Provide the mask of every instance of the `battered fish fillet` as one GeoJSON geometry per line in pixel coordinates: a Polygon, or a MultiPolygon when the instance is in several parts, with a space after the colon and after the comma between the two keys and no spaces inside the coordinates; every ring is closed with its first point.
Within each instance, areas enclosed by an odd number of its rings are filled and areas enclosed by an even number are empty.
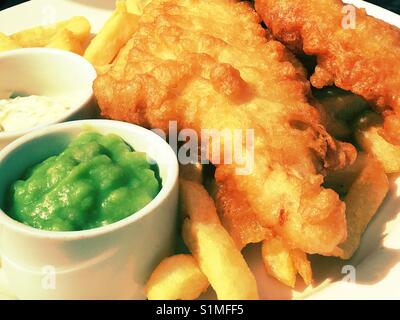
{"type": "Polygon", "coordinates": [[[357,9],[353,26],[349,20],[351,13],[340,0],[255,0],[256,9],[272,32],[275,37],[296,52],[303,52],[317,57],[318,64],[311,78],[312,85],[318,88],[334,84],[342,89],[349,90],[363,97],[374,105],[377,111],[382,114],[385,120],[382,134],[389,142],[400,145],[400,29],[367,15],[364,9],[357,9]],[[350,28],[342,26],[355,27],[354,29],[350,28]]]}
{"type": "Polygon", "coordinates": [[[202,129],[229,130],[254,129],[254,167],[248,175],[238,175],[236,169],[243,164],[217,164],[216,177],[218,183],[235,192],[225,193],[225,197],[233,196],[231,204],[241,198],[251,209],[261,225],[281,235],[290,246],[311,253],[330,255],[346,237],[345,205],[334,191],[321,187],[324,172],[345,166],[353,161],[356,155],[354,147],[336,141],[329,136],[321,124],[318,111],[307,102],[309,87],[303,70],[291,54],[278,41],[271,41],[269,36],[261,26],[259,17],[247,2],[228,0],[205,1],[197,0],[154,0],[146,7],[137,32],[122,51],[111,69],[97,78],[94,85],[94,91],[104,116],[137,124],[151,128],[159,128],[168,133],[169,120],[177,121],[180,129],[191,128],[200,133],[202,129]]]}
{"type": "Polygon", "coordinates": [[[263,227],[259,222],[256,215],[249,204],[247,203],[246,199],[241,198],[240,192],[238,195],[235,190],[228,190],[223,183],[219,183],[217,192],[215,198],[218,214],[219,214],[223,225],[235,242],[238,248],[242,249],[251,243],[259,243],[267,239],[270,239],[274,237],[273,232],[267,228],[263,227]]]}

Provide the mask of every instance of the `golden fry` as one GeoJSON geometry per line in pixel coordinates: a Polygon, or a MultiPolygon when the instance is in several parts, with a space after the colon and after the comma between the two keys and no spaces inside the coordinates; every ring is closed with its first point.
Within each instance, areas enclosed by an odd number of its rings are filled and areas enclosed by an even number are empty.
{"type": "Polygon", "coordinates": [[[339,255],[343,259],[350,259],[359,246],[362,235],[371,219],[375,214],[382,203],[389,189],[389,184],[388,179],[380,163],[371,156],[366,166],[351,187],[345,198],[345,202],[347,207],[346,212],[346,216],[348,228],[348,237],[346,241],[339,246],[344,251],[339,255]]]}
{"type": "Polygon", "coordinates": [[[91,30],[91,26],[88,20],[84,17],[76,16],[78,17],[74,17],[69,20],[67,20],[66,24],[65,29],[71,31],[75,38],[83,44],[85,44],[89,39],[91,30]]]}
{"type": "Polygon", "coordinates": [[[300,250],[296,249],[290,251],[290,255],[293,262],[295,268],[298,272],[304,281],[304,282],[307,286],[312,284],[313,278],[312,269],[310,261],[308,259],[307,254],[300,250]]]}
{"type": "Polygon", "coordinates": [[[97,35],[91,42],[85,52],[84,57],[94,65],[99,66],[110,64],[118,54],[121,49],[128,41],[136,30],[138,25],[139,16],[127,12],[127,9],[124,1],[117,1],[116,5],[116,9],[97,35]]]}
{"type": "Polygon", "coordinates": [[[50,43],[46,45],[46,48],[52,48],[69,51],[81,55],[83,54],[84,50],[82,43],[77,39],[71,31],[67,29],[65,29],[58,33],[57,34],[57,35],[53,37],[50,43]]]}
{"type": "Polygon", "coordinates": [[[271,239],[265,240],[262,245],[262,255],[264,264],[266,268],[268,274],[275,278],[279,281],[288,286],[294,288],[296,283],[297,271],[294,264],[291,256],[290,251],[282,241],[282,240],[276,237],[271,239]]]}
{"type": "Polygon", "coordinates": [[[247,264],[244,258],[232,239],[220,223],[216,211],[214,203],[202,185],[187,181],[181,181],[181,201],[188,217],[185,221],[183,229],[183,238],[199,264],[201,270],[205,274],[220,300],[251,300],[258,299],[258,291],[256,281],[247,264]]]}
{"type": "Polygon", "coordinates": [[[153,272],[146,286],[146,292],[149,300],[193,300],[198,298],[209,287],[209,283],[207,279],[200,269],[197,262],[192,255],[176,255],[163,260],[153,272]]]}
{"type": "Polygon", "coordinates": [[[127,11],[132,14],[139,15],[139,16],[142,15],[144,9],[147,4],[151,2],[151,0],[126,0],[126,3],[127,11]]]}
{"type": "Polygon", "coordinates": [[[203,273],[206,275],[217,295],[219,300],[254,300],[258,299],[258,293],[256,281],[245,260],[226,230],[219,224],[208,224],[186,220],[184,224],[183,233],[186,245],[188,246],[197,260],[203,273]]]}
{"type": "Polygon", "coordinates": [[[98,66],[94,66],[98,75],[104,74],[105,73],[109,71],[112,65],[110,64],[106,64],[108,65],[98,66]]]}
{"type": "Polygon", "coordinates": [[[51,38],[55,36],[60,29],[60,25],[64,26],[66,22],[61,22],[60,24],[43,27],[36,27],[19,32],[12,35],[11,38],[18,43],[23,47],[27,48],[34,47],[43,47],[47,45],[51,40],[51,38]]]}
{"type": "Polygon", "coordinates": [[[184,213],[190,217],[193,222],[197,222],[213,224],[221,224],[217,214],[214,202],[207,192],[201,184],[182,179],[180,181],[180,196],[181,208],[184,213]]]}
{"type": "Polygon", "coordinates": [[[74,36],[78,40],[83,44],[87,41],[90,35],[90,31],[91,27],[89,21],[84,17],[77,16],[72,18],[68,20],[62,21],[56,24],[45,26],[36,27],[24,30],[20,32],[16,33],[11,36],[12,39],[17,42],[20,46],[29,48],[30,47],[44,47],[48,45],[53,39],[53,37],[57,37],[57,34],[65,30],[69,30],[74,36]]]}
{"type": "Polygon", "coordinates": [[[14,40],[4,34],[0,32],[0,52],[5,51],[21,48],[21,46],[14,40]]]}

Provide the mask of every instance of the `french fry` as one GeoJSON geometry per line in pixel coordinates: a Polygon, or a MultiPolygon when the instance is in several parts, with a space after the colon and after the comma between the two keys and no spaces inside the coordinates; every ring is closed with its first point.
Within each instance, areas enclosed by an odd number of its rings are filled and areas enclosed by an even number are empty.
{"type": "Polygon", "coordinates": [[[271,239],[265,240],[262,245],[262,256],[265,267],[268,274],[284,284],[290,287],[294,288],[296,283],[297,271],[294,264],[290,253],[290,249],[286,246],[280,238],[276,237],[271,239]]]}
{"type": "Polygon", "coordinates": [[[207,277],[217,294],[219,300],[254,300],[258,299],[258,294],[257,285],[255,279],[242,255],[229,235],[222,225],[212,224],[197,223],[186,220],[184,224],[183,232],[185,242],[196,258],[202,271],[207,277]]]}
{"type": "Polygon", "coordinates": [[[58,33],[57,34],[57,35],[53,37],[50,43],[46,45],[46,48],[52,48],[69,51],[81,55],[83,54],[84,50],[82,43],[75,36],[70,30],[66,29],[58,33]]]}
{"type": "Polygon", "coordinates": [[[192,221],[197,222],[213,224],[221,224],[217,214],[214,202],[207,192],[201,184],[186,180],[182,179],[180,181],[180,200],[181,208],[185,215],[189,216],[192,221]]]}
{"type": "Polygon", "coordinates": [[[258,293],[256,281],[241,253],[228,233],[221,224],[217,215],[214,203],[202,185],[193,182],[182,180],[180,185],[182,208],[185,208],[185,212],[188,217],[184,222],[183,231],[183,237],[186,244],[189,248],[199,264],[200,268],[209,281],[220,300],[251,300],[258,299],[258,293]]]}
{"type": "Polygon", "coordinates": [[[348,229],[348,237],[346,241],[339,246],[344,251],[339,255],[343,259],[350,259],[353,255],[359,246],[362,235],[368,224],[379,208],[383,201],[389,189],[389,184],[388,179],[380,163],[371,156],[365,168],[362,171],[351,187],[344,200],[346,204],[346,214],[348,229]]]}
{"type": "Polygon", "coordinates": [[[372,113],[370,113],[363,116],[359,121],[358,126],[355,131],[356,142],[365,150],[374,156],[382,165],[386,173],[396,173],[400,172],[400,146],[392,145],[379,134],[382,129],[382,123],[379,115],[372,113]]]}
{"type": "Polygon", "coordinates": [[[307,254],[302,251],[298,249],[295,249],[290,251],[290,255],[292,259],[295,268],[298,272],[307,286],[312,284],[313,280],[313,277],[311,264],[309,260],[308,259],[307,254]]]}
{"type": "Polygon", "coordinates": [[[41,26],[28,29],[22,31],[11,35],[11,38],[19,44],[20,46],[29,48],[30,47],[44,47],[48,45],[59,32],[63,32],[64,30],[68,30],[74,35],[75,39],[79,40],[83,44],[87,41],[90,35],[90,31],[91,27],[89,21],[84,17],[77,16],[67,20],[59,22],[59,23],[47,26],[41,26]]]}
{"type": "Polygon", "coordinates": [[[98,75],[100,75],[106,73],[111,69],[112,65],[113,64],[106,64],[108,65],[98,66],[94,66],[98,75]]]}
{"type": "Polygon", "coordinates": [[[153,272],[146,286],[146,292],[149,300],[193,300],[198,298],[209,287],[209,283],[207,279],[200,269],[197,262],[192,255],[177,255],[164,259],[153,272]]]}
{"type": "Polygon", "coordinates": [[[125,2],[123,1],[117,1],[115,10],[111,16],[97,35],[91,42],[85,52],[84,57],[92,63],[93,65],[98,66],[106,65],[111,63],[117,55],[121,49],[128,41],[137,29],[139,18],[139,16],[128,13],[125,2]]]}
{"type": "Polygon", "coordinates": [[[132,14],[139,15],[139,16],[143,14],[143,11],[146,5],[152,1],[153,0],[126,0],[126,3],[127,11],[132,14]]]}
{"type": "Polygon", "coordinates": [[[313,278],[311,263],[308,259],[307,254],[298,249],[290,249],[280,237],[272,237],[263,241],[262,248],[262,258],[268,274],[287,286],[295,288],[298,272],[307,286],[312,284],[313,278]]]}
{"type": "Polygon", "coordinates": [[[5,51],[21,48],[21,46],[14,40],[2,33],[0,33],[0,52],[5,51]]]}
{"type": "Polygon", "coordinates": [[[85,17],[77,16],[67,20],[66,24],[65,29],[70,31],[79,42],[83,45],[89,40],[91,30],[91,26],[89,22],[85,17]]]}
{"type": "Polygon", "coordinates": [[[60,29],[60,25],[64,26],[66,22],[61,22],[60,24],[43,27],[42,26],[24,30],[15,34],[11,35],[11,38],[23,47],[27,48],[34,47],[43,47],[47,45],[60,29]]]}

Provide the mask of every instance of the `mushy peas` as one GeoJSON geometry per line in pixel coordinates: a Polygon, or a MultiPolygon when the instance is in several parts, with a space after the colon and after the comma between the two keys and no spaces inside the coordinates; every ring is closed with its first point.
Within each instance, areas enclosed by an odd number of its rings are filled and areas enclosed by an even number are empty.
{"type": "Polygon", "coordinates": [[[103,135],[92,132],[85,132],[73,140],[64,152],[59,155],[50,158],[28,170],[23,180],[15,182],[10,190],[9,215],[18,221],[38,229],[53,231],[80,231],[104,226],[121,220],[133,214],[143,208],[156,197],[160,190],[160,184],[156,168],[148,162],[146,154],[134,151],[119,137],[115,135],[103,135]]]}

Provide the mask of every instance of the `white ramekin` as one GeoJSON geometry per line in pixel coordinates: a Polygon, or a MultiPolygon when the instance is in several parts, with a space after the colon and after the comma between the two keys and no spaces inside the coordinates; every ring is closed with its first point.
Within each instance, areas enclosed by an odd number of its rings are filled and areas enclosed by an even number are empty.
{"type": "Polygon", "coordinates": [[[33,132],[13,142],[0,151],[0,207],[4,210],[4,201],[11,184],[20,178],[28,168],[62,151],[74,137],[84,130],[94,130],[103,134],[113,133],[120,136],[137,151],[146,152],[150,158],[157,163],[162,181],[162,189],[156,198],[142,210],[116,223],[96,229],[74,232],[53,232],[34,229],[10,218],[4,211],[0,210],[0,244],[2,265],[11,288],[19,299],[145,299],[144,285],[152,270],[163,258],[172,253],[175,241],[178,193],[178,162],[175,154],[167,142],[154,133],[143,128],[131,124],[108,120],[81,120],[54,125],[33,132]]]}
{"type": "MultiPolygon", "coordinates": [[[[67,51],[45,48],[23,48],[0,53],[0,92],[22,92],[34,95],[41,95],[53,97],[66,97],[71,100],[72,108],[62,116],[50,122],[40,125],[39,128],[44,126],[63,122],[67,120],[90,118],[95,111],[92,86],[93,82],[96,77],[96,72],[92,65],[84,58],[76,54],[67,51]]],[[[6,132],[0,132],[0,150],[5,146],[20,137],[37,128],[27,128],[29,129],[6,132]]]]}

